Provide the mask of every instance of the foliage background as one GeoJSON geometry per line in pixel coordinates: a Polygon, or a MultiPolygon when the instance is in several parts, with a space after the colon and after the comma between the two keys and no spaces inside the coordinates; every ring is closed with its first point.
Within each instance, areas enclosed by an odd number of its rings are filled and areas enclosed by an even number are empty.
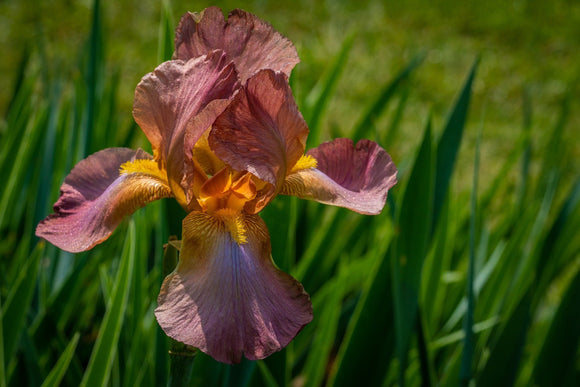
{"type": "MultiPolygon", "coordinates": [[[[268,360],[232,367],[221,365],[202,355],[194,361],[193,385],[348,385],[352,379],[372,385],[494,383],[525,385],[576,385],[580,379],[578,305],[580,289],[579,142],[580,6],[577,1],[464,1],[298,1],[219,2],[224,12],[240,6],[266,20],[295,43],[302,62],[294,69],[291,81],[296,99],[311,129],[310,147],[337,136],[373,138],[386,148],[400,168],[400,179],[383,214],[371,218],[282,197],[263,214],[271,231],[276,263],[302,281],[314,302],[315,319],[286,350],[268,360]],[[474,175],[477,151],[481,159],[474,175]]],[[[210,3],[174,1],[170,4],[147,1],[96,2],[78,1],[31,2],[0,1],[0,89],[0,178],[0,304],[1,308],[0,385],[78,385],[126,385],[165,384],[168,374],[167,344],[157,327],[152,313],[161,278],[162,245],[170,235],[179,234],[182,215],[171,203],[160,202],[139,211],[104,244],[75,257],[40,242],[33,235],[35,224],[49,213],[63,178],[77,161],[97,150],[112,146],[146,146],[145,138],[131,120],[132,91],[140,79],[170,53],[173,27],[183,12],[203,10],[210,3]]]]}

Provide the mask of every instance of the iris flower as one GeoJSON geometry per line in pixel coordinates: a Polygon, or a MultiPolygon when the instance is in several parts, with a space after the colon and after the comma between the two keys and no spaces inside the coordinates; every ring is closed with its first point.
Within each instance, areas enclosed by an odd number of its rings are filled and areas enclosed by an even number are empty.
{"type": "Polygon", "coordinates": [[[100,151],[79,162],[65,179],[53,213],[38,224],[36,234],[62,249],[72,252],[85,251],[107,239],[124,217],[150,202],[173,196],[188,214],[183,221],[182,245],[178,267],[163,281],[155,314],[161,327],[170,337],[199,349],[221,362],[236,363],[244,356],[252,360],[261,359],[285,347],[312,318],[310,298],[299,282],[276,267],[272,259],[269,232],[259,213],[277,194],[290,195],[347,208],[363,214],[378,214],[383,209],[388,191],[396,182],[396,169],[389,155],[376,142],[361,140],[355,145],[350,139],[337,139],[305,152],[308,127],[297,107],[288,83],[289,72],[299,60],[294,46],[267,23],[241,10],[232,11],[226,21],[220,9],[213,7],[199,13],[187,13],[181,20],[176,33],[176,49],[173,58],[143,77],[135,92],[133,116],[152,145],[153,154],[125,148],[111,148],[100,151]]]}

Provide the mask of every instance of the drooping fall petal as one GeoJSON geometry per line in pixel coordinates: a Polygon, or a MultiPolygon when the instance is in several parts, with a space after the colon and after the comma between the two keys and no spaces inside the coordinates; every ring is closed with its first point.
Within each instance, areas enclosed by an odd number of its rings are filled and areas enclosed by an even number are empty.
{"type": "Polygon", "coordinates": [[[317,167],[295,171],[288,176],[280,193],[295,196],[337,206],[344,207],[363,214],[377,214],[382,211],[387,197],[388,190],[396,184],[397,170],[391,158],[386,151],[373,141],[367,140],[360,140],[354,147],[353,140],[341,138],[322,144],[306,153],[317,161],[317,167]]]}
{"type": "Polygon", "coordinates": [[[246,86],[241,88],[228,107],[217,119],[209,136],[209,144],[217,156],[237,170],[245,170],[279,189],[287,173],[301,157],[304,151],[308,128],[294,100],[285,74],[268,70],[262,70],[247,81],[246,86]]]}
{"type": "Polygon", "coordinates": [[[300,283],[274,266],[271,257],[271,247],[268,231],[263,221],[256,215],[240,215],[238,227],[243,229],[246,243],[237,243],[225,221],[204,213],[194,211],[187,216],[183,224],[183,238],[179,264],[176,270],[164,280],[158,300],[159,305],[155,312],[159,324],[170,337],[198,348],[220,361],[228,363],[238,363],[243,355],[250,360],[262,359],[286,346],[312,318],[312,310],[310,300],[300,283]]]}
{"type": "Polygon", "coordinates": [[[176,49],[174,59],[188,59],[203,55],[213,50],[218,49],[225,51],[228,61],[234,61],[240,77],[243,84],[253,74],[261,69],[270,69],[284,72],[289,76],[292,69],[299,61],[296,50],[291,41],[280,34],[268,23],[247,12],[238,9],[231,11],[226,22],[221,10],[217,7],[210,7],[199,13],[188,13],[183,16],[177,29],[175,43],[176,49]]]}
{"type": "MultiPolygon", "coordinates": [[[[136,88],[133,112],[134,118],[146,135],[156,152],[156,159],[160,160],[166,167],[171,187],[182,205],[186,205],[188,200],[180,193],[180,188],[187,193],[187,187],[182,186],[183,179],[187,163],[192,163],[191,156],[193,145],[223,110],[238,84],[237,77],[233,64],[229,64],[223,51],[213,51],[208,54],[188,61],[177,60],[165,62],[143,78],[136,88]],[[186,144],[186,132],[188,140],[193,144],[186,144]]],[[[194,169],[191,165],[188,172],[194,169]]]]}
{"type": "Polygon", "coordinates": [[[38,224],[36,234],[62,249],[71,252],[85,251],[107,239],[124,217],[150,202],[172,195],[163,171],[157,169],[157,165],[147,153],[141,150],[137,151],[125,148],[110,148],[98,152],[79,162],[65,179],[61,189],[61,194],[54,207],[54,212],[38,224]],[[135,167],[126,169],[125,173],[120,173],[121,166],[129,161],[135,163],[135,167]]]}

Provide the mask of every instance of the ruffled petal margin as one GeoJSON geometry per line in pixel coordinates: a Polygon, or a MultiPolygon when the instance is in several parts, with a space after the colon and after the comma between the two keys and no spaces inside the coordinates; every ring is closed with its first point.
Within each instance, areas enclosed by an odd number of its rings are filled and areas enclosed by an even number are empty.
{"type": "Polygon", "coordinates": [[[229,61],[233,61],[243,84],[253,74],[261,69],[270,69],[283,72],[289,76],[292,69],[299,61],[297,52],[291,41],[280,34],[269,24],[250,13],[238,9],[231,11],[226,22],[222,12],[218,7],[210,7],[199,13],[186,13],[182,18],[176,31],[175,50],[174,58],[187,60],[207,53],[216,49],[224,50],[229,61]]]}
{"type": "Polygon", "coordinates": [[[339,138],[310,150],[307,154],[315,158],[317,162],[317,168],[299,170],[288,175],[282,189],[281,194],[290,195],[323,203],[347,208],[359,213],[372,215],[379,214],[382,210],[386,201],[388,190],[396,184],[397,170],[389,154],[376,143],[369,140],[361,140],[354,146],[353,141],[349,139],[339,138]]]}
{"type": "Polygon", "coordinates": [[[65,179],[60,191],[60,196],[54,207],[54,212],[38,224],[35,234],[64,250],[75,253],[88,250],[107,239],[124,217],[154,200],[172,196],[171,192],[163,172],[150,168],[121,174],[120,170],[122,165],[127,162],[139,160],[151,161],[152,167],[156,169],[156,164],[152,162],[152,157],[144,151],[125,148],[110,148],[98,152],[79,162],[65,179]]]}
{"type": "Polygon", "coordinates": [[[283,73],[266,70],[262,70],[247,81],[246,87],[242,87],[231,103],[215,122],[209,136],[209,145],[219,158],[237,170],[246,170],[262,180],[271,184],[279,190],[288,171],[293,167],[303,154],[308,133],[308,127],[297,107],[286,77],[283,73]]]}
{"type": "Polygon", "coordinates": [[[170,337],[199,349],[221,362],[236,363],[241,361],[242,355],[251,360],[262,359],[286,346],[312,318],[312,309],[309,297],[300,283],[290,276],[276,268],[271,258],[270,238],[265,223],[256,215],[241,215],[247,243],[239,244],[234,240],[223,221],[204,213],[193,211],[183,221],[183,240],[179,263],[175,271],[164,280],[158,300],[158,306],[155,312],[159,324],[170,337]]]}
{"type": "Polygon", "coordinates": [[[193,169],[191,158],[193,146],[223,110],[239,84],[233,63],[227,61],[224,52],[218,50],[187,61],[177,60],[165,62],[158,66],[155,71],[144,76],[136,88],[133,111],[133,116],[151,143],[158,159],[167,171],[171,187],[181,205],[187,207],[187,201],[179,191],[180,186],[187,196],[189,189],[189,179],[184,183],[183,178],[186,173],[190,173],[193,169]]]}

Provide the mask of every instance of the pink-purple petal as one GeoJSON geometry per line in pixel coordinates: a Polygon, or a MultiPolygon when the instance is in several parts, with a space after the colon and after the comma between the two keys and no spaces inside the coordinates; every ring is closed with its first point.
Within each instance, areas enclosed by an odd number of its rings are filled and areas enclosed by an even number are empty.
{"type": "Polygon", "coordinates": [[[155,312],[159,324],[170,337],[200,349],[222,363],[239,363],[243,356],[251,360],[262,359],[286,346],[312,318],[312,310],[310,300],[300,283],[275,267],[270,256],[271,250],[269,234],[264,222],[256,215],[244,215],[243,223],[246,230],[247,243],[237,244],[223,223],[210,215],[194,211],[187,216],[183,224],[184,237],[178,267],[163,283],[158,300],[159,305],[155,312]]]}
{"type": "Polygon", "coordinates": [[[61,194],[54,207],[54,212],[38,224],[36,234],[62,249],[71,252],[85,251],[107,239],[124,217],[150,202],[158,199],[172,196],[167,182],[154,175],[143,173],[131,173],[120,175],[120,167],[124,162],[140,159],[151,159],[150,155],[141,150],[137,151],[125,148],[110,148],[98,152],[79,162],[65,179],[61,189],[61,194]]]}
{"type": "Polygon", "coordinates": [[[178,191],[179,187],[186,191],[188,187],[181,186],[187,163],[191,163],[191,157],[187,157],[187,150],[191,155],[191,149],[187,149],[186,141],[195,143],[213,121],[223,110],[238,85],[237,76],[233,64],[229,64],[223,51],[213,51],[206,55],[186,61],[178,60],[165,62],[143,78],[136,88],[133,112],[134,117],[148,138],[161,161],[165,164],[171,186],[179,199],[178,191]]]}
{"type": "Polygon", "coordinates": [[[243,84],[253,74],[261,69],[270,69],[284,72],[289,76],[292,69],[299,61],[296,50],[291,41],[280,34],[269,24],[254,15],[239,9],[231,11],[226,22],[219,7],[210,7],[199,13],[188,13],[183,16],[177,29],[175,43],[176,49],[174,59],[188,59],[203,55],[213,50],[218,49],[225,51],[228,61],[233,61],[243,84]]]}
{"type": "Polygon", "coordinates": [[[287,173],[302,155],[304,151],[308,128],[294,100],[285,74],[268,70],[262,70],[251,78],[240,90],[226,110],[217,119],[209,136],[209,144],[217,156],[237,170],[246,170],[277,188],[282,184],[287,173]]]}
{"type": "Polygon", "coordinates": [[[397,169],[388,153],[372,140],[360,140],[354,147],[353,140],[341,138],[333,141],[321,144],[318,148],[311,149],[307,154],[317,159],[317,168],[300,170],[288,176],[282,189],[282,194],[291,195],[324,203],[347,208],[363,214],[377,214],[381,212],[385,204],[388,190],[396,184],[397,169]]]}

